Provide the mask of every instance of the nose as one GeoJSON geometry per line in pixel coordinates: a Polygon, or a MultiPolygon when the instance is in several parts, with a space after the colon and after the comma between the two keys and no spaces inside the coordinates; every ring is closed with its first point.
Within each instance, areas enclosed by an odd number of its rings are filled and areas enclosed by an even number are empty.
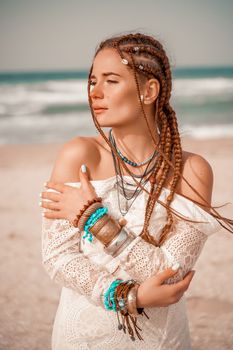
{"type": "Polygon", "coordinates": [[[90,97],[93,99],[98,98],[102,98],[104,97],[102,88],[96,83],[95,84],[95,85],[90,86],[90,97]]]}

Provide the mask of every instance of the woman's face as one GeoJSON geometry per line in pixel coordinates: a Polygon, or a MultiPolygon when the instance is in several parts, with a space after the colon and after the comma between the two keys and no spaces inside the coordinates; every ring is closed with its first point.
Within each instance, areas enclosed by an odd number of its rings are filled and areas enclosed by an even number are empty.
{"type": "Polygon", "coordinates": [[[92,107],[98,122],[102,127],[125,126],[134,123],[137,118],[141,113],[140,105],[138,99],[137,89],[132,70],[129,69],[126,65],[121,62],[121,58],[115,49],[107,48],[101,50],[94,59],[90,85],[90,95],[92,103],[92,107]],[[95,110],[95,108],[102,108],[107,108],[103,110],[95,110]]]}

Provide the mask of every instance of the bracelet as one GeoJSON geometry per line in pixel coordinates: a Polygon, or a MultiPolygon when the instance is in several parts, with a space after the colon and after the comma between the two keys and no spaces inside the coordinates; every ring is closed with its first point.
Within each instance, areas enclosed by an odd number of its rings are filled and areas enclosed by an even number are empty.
{"type": "Polygon", "coordinates": [[[123,228],[122,227],[118,235],[111,241],[109,245],[104,247],[104,251],[108,254],[113,256],[114,257],[115,257],[121,253],[134,239],[134,237],[123,228]]]}
{"type": "Polygon", "coordinates": [[[89,229],[92,234],[99,240],[100,240],[103,245],[104,243],[104,246],[108,246],[111,242],[119,233],[121,229],[121,228],[120,224],[109,215],[108,216],[107,214],[102,217],[89,229]],[[104,225],[102,225],[103,220],[104,221],[104,225]],[[100,229],[98,228],[101,227],[100,229]]]}
{"type": "Polygon", "coordinates": [[[122,283],[124,281],[120,279],[115,279],[111,284],[109,288],[104,294],[104,303],[105,309],[109,310],[113,310],[116,311],[116,306],[115,301],[113,296],[118,285],[122,283]]]}
{"type": "MultiPolygon", "coordinates": [[[[137,317],[134,316],[129,313],[128,296],[132,289],[137,285],[138,285],[138,282],[134,280],[130,280],[123,282],[115,288],[115,299],[117,300],[116,305],[118,306],[117,309],[118,312],[119,310],[122,321],[122,325],[120,322],[118,316],[118,330],[123,329],[124,332],[128,331],[128,335],[129,334],[132,341],[135,341],[135,335],[137,336],[139,340],[143,340],[142,336],[140,335],[139,330],[142,331],[142,330],[137,324],[137,317]],[[121,301],[127,301],[123,303],[127,306],[120,309],[119,305],[120,300],[121,301]]],[[[145,316],[149,319],[148,315],[145,312],[143,308],[139,314],[145,314],[145,316]]],[[[135,308],[136,306],[136,300],[135,302],[135,308]]],[[[138,317],[138,313],[136,313],[137,315],[138,317]]]]}
{"type": "Polygon", "coordinates": [[[139,285],[137,282],[134,287],[130,289],[129,294],[128,292],[127,299],[128,311],[130,315],[137,317],[143,312],[143,308],[137,308],[136,301],[137,303],[137,291],[139,287],[139,285]]]}
{"type": "Polygon", "coordinates": [[[117,314],[118,325],[118,329],[128,333],[132,341],[135,341],[135,334],[139,340],[143,340],[143,339],[139,332],[143,330],[137,325],[137,315],[145,315],[149,319],[148,315],[145,313],[144,308],[136,309],[136,293],[139,286],[138,282],[132,279],[130,280],[124,281],[120,279],[115,279],[117,280],[113,281],[108,289],[104,294],[104,303],[105,309],[115,311],[117,314]],[[119,317],[119,316],[121,317],[121,322],[119,317]],[[134,308],[137,310],[136,312],[134,308]]]}
{"type": "Polygon", "coordinates": [[[86,237],[91,243],[93,239],[93,236],[91,232],[90,233],[90,228],[102,217],[108,212],[108,208],[104,207],[100,207],[102,208],[98,208],[95,212],[93,212],[86,222],[84,228],[85,233],[86,233],[84,237],[83,235],[84,240],[86,237]]]}
{"type": "Polygon", "coordinates": [[[73,221],[73,225],[74,227],[78,227],[78,223],[80,219],[83,214],[87,209],[89,207],[94,203],[101,202],[102,202],[102,198],[101,197],[97,197],[95,198],[91,199],[93,200],[88,200],[87,202],[79,212],[79,213],[73,221]]]}
{"type": "Polygon", "coordinates": [[[78,220],[78,227],[81,233],[83,231],[85,224],[88,219],[91,215],[93,213],[99,208],[103,207],[102,203],[98,201],[93,203],[86,208],[84,212],[79,219],[75,219],[78,220]]]}
{"type": "Polygon", "coordinates": [[[89,221],[92,214],[100,208],[104,208],[101,203],[93,202],[85,211],[80,218],[78,224],[80,230],[81,232],[84,228],[87,232],[85,238],[89,236],[89,240],[92,241],[92,234],[104,245],[104,249],[106,253],[115,257],[121,253],[135,238],[132,234],[128,232],[120,225],[118,221],[114,220],[111,216],[106,213],[97,219],[91,226],[87,225],[89,221]],[[86,230],[87,226],[89,230],[86,230]]]}

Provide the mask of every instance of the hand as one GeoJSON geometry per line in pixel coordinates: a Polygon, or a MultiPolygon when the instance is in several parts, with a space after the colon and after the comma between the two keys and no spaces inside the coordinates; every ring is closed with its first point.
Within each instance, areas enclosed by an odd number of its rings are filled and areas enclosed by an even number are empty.
{"type": "Polygon", "coordinates": [[[40,197],[44,199],[48,199],[52,202],[41,201],[40,205],[44,208],[50,210],[43,213],[44,217],[51,219],[67,219],[72,224],[76,216],[87,202],[88,201],[98,197],[95,191],[95,189],[90,182],[88,176],[87,172],[83,173],[80,168],[79,174],[80,176],[81,187],[79,188],[73,187],[60,183],[47,182],[46,187],[57,191],[60,193],[50,192],[42,192],[40,197]]]}
{"type": "Polygon", "coordinates": [[[173,268],[168,268],[162,272],[145,280],[139,287],[137,293],[137,308],[150,307],[165,307],[171,304],[178,302],[184,293],[188,288],[191,281],[194,275],[195,271],[191,271],[187,273],[183,280],[180,281],[173,284],[163,284],[166,280],[174,276],[178,272],[171,269],[173,268]]]}

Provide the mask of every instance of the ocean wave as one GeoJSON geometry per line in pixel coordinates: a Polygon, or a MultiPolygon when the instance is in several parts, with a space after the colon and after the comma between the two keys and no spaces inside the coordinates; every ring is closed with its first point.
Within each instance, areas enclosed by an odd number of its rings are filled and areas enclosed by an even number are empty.
{"type": "MultiPolygon", "coordinates": [[[[58,80],[54,81],[50,80],[42,82],[32,83],[4,84],[0,86],[0,116],[16,116],[60,113],[61,114],[69,113],[71,111],[88,110],[87,80],[83,79],[78,80],[58,80]]],[[[191,78],[184,79],[176,78],[173,83],[172,100],[175,105],[190,109],[197,106],[207,106],[215,110],[217,104],[222,105],[221,109],[226,107],[231,110],[233,101],[233,78],[191,78]]]]}
{"type": "Polygon", "coordinates": [[[83,80],[78,81],[49,81],[42,83],[31,84],[3,85],[0,86],[0,115],[29,115],[41,112],[43,114],[49,106],[73,106],[84,105],[88,106],[87,87],[87,82],[83,80]]]}
{"type": "Polygon", "coordinates": [[[225,137],[228,138],[233,138],[233,124],[216,124],[214,125],[203,125],[199,126],[189,125],[185,125],[180,128],[180,132],[181,136],[186,136],[198,139],[217,139],[225,137]]]}
{"type": "MultiPolygon", "coordinates": [[[[0,118],[0,144],[14,144],[21,143],[25,144],[34,143],[57,142],[63,142],[79,135],[92,135],[99,134],[95,127],[90,113],[82,111],[77,114],[73,112],[65,115],[59,114],[55,115],[51,118],[50,114],[41,116],[39,115],[33,117],[25,115],[23,116],[12,116],[11,118],[5,117],[0,118]]],[[[179,129],[180,131],[181,137],[190,137],[198,139],[208,139],[233,138],[233,124],[232,122],[228,124],[208,124],[200,125],[185,123],[180,125],[179,129]]]]}
{"type": "Polygon", "coordinates": [[[233,94],[233,78],[226,78],[221,77],[217,78],[206,78],[184,79],[174,79],[174,93],[176,97],[197,96],[218,96],[224,94],[233,94]]]}

